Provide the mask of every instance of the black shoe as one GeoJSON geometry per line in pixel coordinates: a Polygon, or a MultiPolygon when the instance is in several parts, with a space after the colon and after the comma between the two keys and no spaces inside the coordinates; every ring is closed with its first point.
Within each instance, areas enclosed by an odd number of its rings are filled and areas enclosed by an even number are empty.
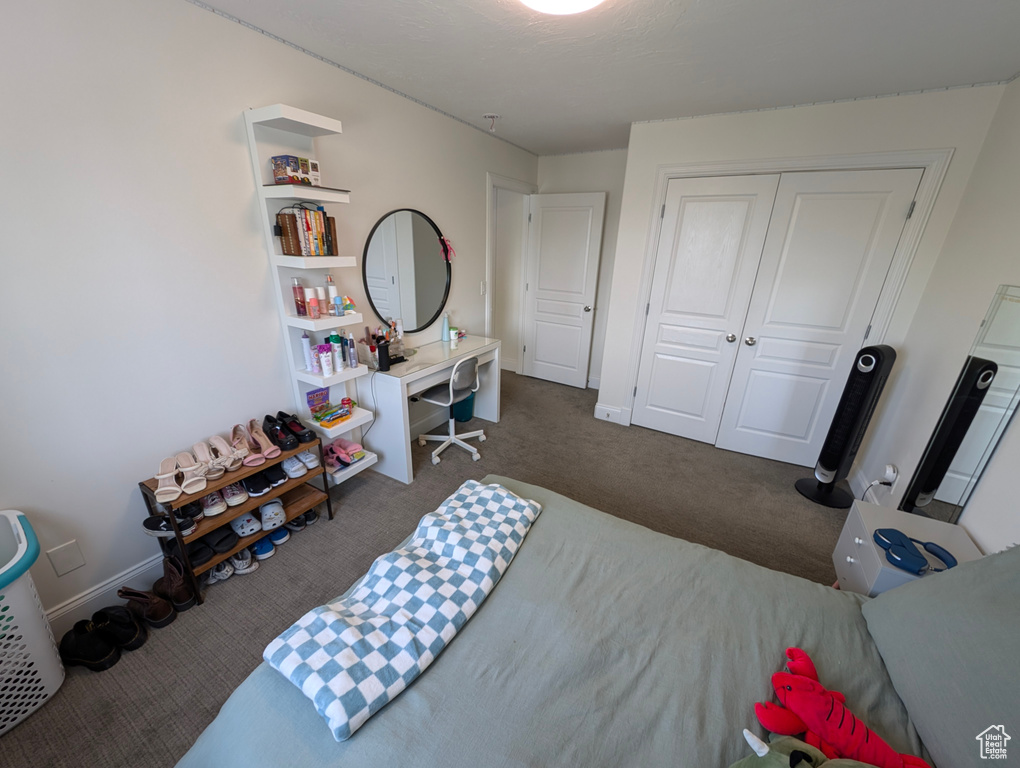
{"type": "Polygon", "coordinates": [[[304,530],[307,525],[302,514],[300,515],[285,523],[285,527],[288,531],[297,532],[304,530]]]}
{"type": "Polygon", "coordinates": [[[93,614],[92,621],[96,631],[114,645],[123,650],[131,651],[141,647],[146,641],[148,637],[148,631],[144,624],[136,620],[133,614],[125,606],[112,606],[100,610],[93,614]]]}
{"type": "Polygon", "coordinates": [[[300,443],[308,443],[312,442],[316,439],[313,431],[303,426],[296,416],[280,411],[276,414],[276,418],[289,432],[295,436],[300,443]]]}
{"type": "MultiPolygon", "coordinates": [[[[199,567],[213,558],[215,552],[200,539],[185,545],[187,556],[193,568],[199,567]]],[[[168,541],[165,552],[169,557],[176,557],[179,561],[184,562],[177,545],[176,539],[172,539],[168,541]]]]}
{"type": "Polygon", "coordinates": [[[201,503],[198,501],[193,501],[176,510],[179,517],[189,517],[197,522],[202,520],[205,515],[201,503]]]}
{"type": "Polygon", "coordinates": [[[319,518],[318,512],[314,508],[305,513],[301,516],[304,520],[306,526],[310,526],[317,522],[319,518]]]}
{"type": "Polygon", "coordinates": [[[268,492],[271,486],[270,482],[266,478],[264,472],[258,472],[245,478],[241,481],[244,488],[250,497],[256,497],[261,496],[268,492]]]}
{"type": "Polygon", "coordinates": [[[287,482],[288,478],[285,472],[280,464],[276,464],[266,468],[261,474],[263,474],[271,487],[276,487],[287,482]]]}
{"type": "MultiPolygon", "coordinates": [[[[173,538],[175,534],[169,517],[162,515],[151,515],[143,521],[143,526],[144,532],[148,535],[161,538],[173,538]]],[[[196,530],[196,524],[192,517],[178,517],[177,524],[182,536],[188,536],[196,530]]]]}
{"type": "Polygon", "coordinates": [[[61,639],[59,650],[61,658],[65,666],[83,666],[93,671],[102,671],[110,668],[120,660],[121,649],[115,645],[102,633],[98,631],[96,626],[92,621],[83,620],[78,622],[61,639]]]}
{"type": "Polygon", "coordinates": [[[271,441],[283,451],[289,451],[297,448],[299,444],[298,439],[281,423],[276,419],[270,415],[266,415],[263,422],[263,429],[266,433],[271,441]]]}

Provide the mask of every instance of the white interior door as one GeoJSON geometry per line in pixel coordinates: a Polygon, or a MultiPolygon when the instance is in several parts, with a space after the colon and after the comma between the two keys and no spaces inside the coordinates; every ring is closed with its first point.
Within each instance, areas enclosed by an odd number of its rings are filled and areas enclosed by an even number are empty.
{"type": "Polygon", "coordinates": [[[922,173],[919,169],[837,172],[807,172],[782,175],[716,442],[718,447],[805,466],[814,466],[856,353],[862,345],[922,173]]]}
{"type": "Polygon", "coordinates": [[[523,330],[523,374],[583,388],[587,383],[595,298],[605,203],[605,193],[533,194],[529,199],[530,221],[525,285],[525,306],[523,330]]]}
{"type": "Polygon", "coordinates": [[[714,444],[716,436],[779,181],[779,175],[763,175],[669,180],[647,314],[631,423],[714,444]]]}

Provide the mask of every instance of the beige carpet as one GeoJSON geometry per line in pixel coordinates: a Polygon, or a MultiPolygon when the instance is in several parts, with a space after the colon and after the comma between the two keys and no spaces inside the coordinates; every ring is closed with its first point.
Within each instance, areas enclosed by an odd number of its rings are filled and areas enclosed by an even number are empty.
{"type": "MultiPolygon", "coordinates": [[[[733,453],[637,427],[626,428],[593,419],[596,394],[506,373],[503,378],[503,420],[497,425],[475,420],[463,429],[485,428],[489,439],[481,445],[482,459],[473,463],[467,453],[451,446],[438,467],[429,463],[430,448],[413,448],[416,480],[409,486],[366,471],[333,492],[338,516],[296,534],[255,572],[208,588],[206,605],[183,612],[171,626],[153,631],[147,644],[104,673],[71,668],[61,690],[38,712],[0,739],[0,766],[170,766],[184,754],[235,687],[256,667],[266,644],[303,612],[340,594],[365,571],[375,557],[399,544],[423,514],[433,509],[465,479],[500,474],[547,487],[589,505],[671,535],[719,548],[736,556],[823,583],[835,581],[830,556],[847,513],[814,505],[798,495],[792,484],[811,470],[733,453]]],[[[271,723],[252,723],[253,728],[273,727],[271,723]]]]}

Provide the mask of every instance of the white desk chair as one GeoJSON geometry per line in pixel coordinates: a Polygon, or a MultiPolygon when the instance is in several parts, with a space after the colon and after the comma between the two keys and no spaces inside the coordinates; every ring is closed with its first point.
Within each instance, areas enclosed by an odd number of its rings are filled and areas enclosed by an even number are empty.
{"type": "Polygon", "coordinates": [[[455,432],[455,420],[453,408],[455,404],[464,400],[479,389],[478,360],[475,356],[458,361],[454,367],[448,384],[440,384],[427,389],[419,395],[420,399],[433,404],[449,407],[449,433],[444,435],[423,434],[418,436],[418,445],[425,446],[427,441],[442,441],[441,445],[432,452],[432,462],[435,466],[440,463],[440,455],[450,444],[455,444],[470,452],[474,461],[481,459],[478,450],[463,440],[476,437],[483,443],[486,439],[483,429],[459,434],[455,432]]]}

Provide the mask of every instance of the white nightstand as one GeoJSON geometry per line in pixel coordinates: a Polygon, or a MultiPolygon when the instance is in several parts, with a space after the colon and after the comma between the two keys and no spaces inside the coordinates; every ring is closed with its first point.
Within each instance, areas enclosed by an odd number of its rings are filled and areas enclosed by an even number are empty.
{"type": "MultiPolygon", "coordinates": [[[[896,567],[886,559],[886,552],[874,542],[873,534],[876,529],[893,528],[923,542],[932,541],[945,549],[961,563],[983,557],[964,529],[959,526],[865,502],[855,500],[849,513],[833,554],[833,561],[841,589],[873,596],[918,578],[937,578],[938,573],[929,571],[921,577],[896,567]]],[[[922,547],[917,547],[935,567],[942,567],[936,560],[925,553],[922,547]]]]}

